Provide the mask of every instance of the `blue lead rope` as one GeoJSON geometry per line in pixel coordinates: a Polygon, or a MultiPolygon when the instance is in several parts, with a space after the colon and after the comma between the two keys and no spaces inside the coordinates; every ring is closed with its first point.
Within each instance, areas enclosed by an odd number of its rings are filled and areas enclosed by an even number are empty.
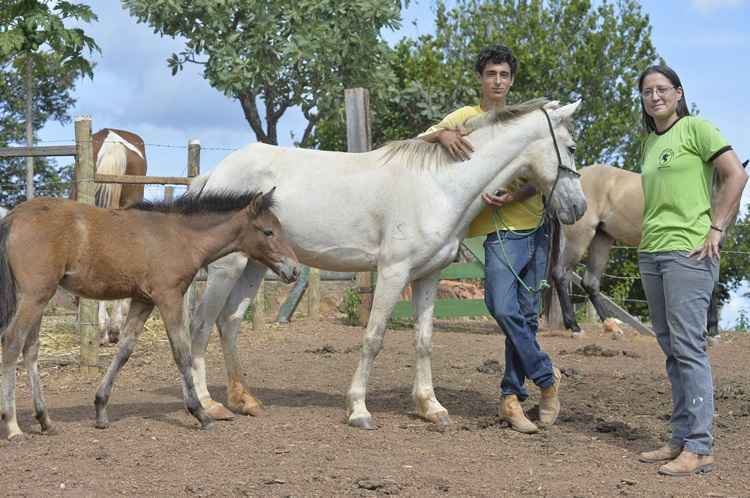
{"type": "MultiPolygon", "coordinates": [[[[540,279],[538,286],[534,288],[529,287],[526,283],[516,272],[513,267],[505,249],[503,238],[501,237],[498,222],[503,225],[504,231],[509,232],[515,235],[521,234],[512,230],[502,218],[499,209],[495,208],[493,211],[493,220],[495,227],[495,232],[501,248],[503,257],[499,259],[505,263],[511,271],[515,278],[526,291],[532,293],[540,293],[551,286],[545,278],[540,279]]],[[[525,235],[529,236],[534,234],[543,227],[545,216],[541,216],[539,223],[532,231],[525,235]]],[[[534,246],[534,256],[537,250],[537,243],[534,246]]]]}

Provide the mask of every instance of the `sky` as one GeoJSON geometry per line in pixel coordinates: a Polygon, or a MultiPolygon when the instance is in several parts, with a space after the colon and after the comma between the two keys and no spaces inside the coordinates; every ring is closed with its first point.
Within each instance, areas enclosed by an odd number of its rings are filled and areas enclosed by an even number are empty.
{"type": "MultiPolygon", "coordinates": [[[[91,115],[94,131],[104,127],[122,128],[139,133],[146,143],[150,174],[160,176],[186,176],[187,141],[197,139],[202,143],[201,169],[206,172],[233,150],[256,140],[242,113],[239,103],[214,89],[203,79],[200,66],[188,65],[174,77],[166,63],[167,58],[184,47],[184,41],[160,37],[146,25],[136,23],[116,0],[87,1],[98,17],[99,21],[83,27],[95,39],[103,52],[92,57],[96,65],[93,79],[80,80],[74,93],[77,102],[70,116],[91,115]]],[[[649,16],[652,28],[652,40],[657,51],[680,75],[688,103],[696,103],[703,117],[717,125],[742,160],[750,158],[750,115],[748,109],[750,70],[750,31],[747,26],[750,16],[750,0],[649,0],[641,2],[642,11],[649,16]]],[[[384,32],[386,39],[392,43],[403,37],[433,32],[433,4],[426,0],[413,0],[403,15],[402,29],[397,32],[384,32]]],[[[38,133],[42,146],[73,142],[73,125],[50,122],[38,133]]],[[[290,132],[302,133],[304,122],[300,112],[288,112],[280,123],[279,141],[283,146],[292,144],[290,132]]],[[[750,301],[737,295],[726,307],[722,315],[722,327],[734,324],[739,309],[750,311],[750,301]]],[[[147,187],[147,196],[161,196],[162,186],[147,187]]],[[[744,210],[750,200],[750,189],[746,189],[743,199],[744,210]]],[[[746,285],[741,292],[750,290],[746,285]]]]}

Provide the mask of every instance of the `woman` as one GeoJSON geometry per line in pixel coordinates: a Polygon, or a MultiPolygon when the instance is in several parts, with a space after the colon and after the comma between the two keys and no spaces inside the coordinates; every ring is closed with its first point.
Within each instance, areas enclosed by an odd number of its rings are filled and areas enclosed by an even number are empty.
{"type": "Polygon", "coordinates": [[[723,231],[737,208],[747,177],[735,153],[715,127],[701,118],[690,116],[679,77],[670,67],[650,66],[639,78],[643,123],[648,133],[642,148],[642,182],[645,199],[642,238],[639,248],[639,267],[653,325],[659,344],[666,356],[666,367],[672,390],[671,440],[664,447],[639,454],[642,462],[668,462],[659,468],[659,473],[677,476],[711,471],[714,465],[712,428],[714,408],[712,376],[704,333],[711,292],[719,270],[719,242],[723,231]],[[722,184],[711,211],[712,180],[714,169],[721,176],[722,184]]]}

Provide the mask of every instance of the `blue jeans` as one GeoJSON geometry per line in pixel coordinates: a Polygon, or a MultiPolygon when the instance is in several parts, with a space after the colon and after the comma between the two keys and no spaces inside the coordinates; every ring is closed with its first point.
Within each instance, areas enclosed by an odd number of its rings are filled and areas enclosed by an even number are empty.
{"type": "Polygon", "coordinates": [[[531,292],[521,285],[514,274],[518,275],[529,288],[536,289],[545,275],[548,245],[548,231],[545,225],[535,232],[515,233],[508,231],[500,231],[500,240],[496,234],[489,234],[484,242],[485,254],[485,304],[505,334],[505,367],[501,387],[502,396],[516,394],[521,402],[529,396],[524,384],[527,378],[543,389],[555,383],[551,359],[541,349],[537,339],[540,293],[531,292]]]}
{"type": "Polygon", "coordinates": [[[658,342],[666,357],[666,369],[672,387],[671,446],[682,447],[696,454],[707,455],[712,453],[713,442],[712,431],[714,408],[714,393],[711,367],[706,349],[705,333],[708,309],[714,284],[718,277],[718,262],[705,257],[702,261],[687,257],[687,252],[676,251],[639,254],[639,266],[654,331],[658,342]]]}

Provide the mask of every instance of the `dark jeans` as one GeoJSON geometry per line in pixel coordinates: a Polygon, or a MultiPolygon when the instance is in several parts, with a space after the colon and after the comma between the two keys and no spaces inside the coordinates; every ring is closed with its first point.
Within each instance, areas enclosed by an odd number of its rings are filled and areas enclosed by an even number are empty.
{"type": "Polygon", "coordinates": [[[505,334],[505,368],[500,391],[504,395],[516,394],[521,401],[529,396],[524,384],[527,378],[542,388],[551,386],[555,381],[551,359],[541,349],[537,339],[540,294],[528,290],[519,282],[514,273],[531,289],[536,289],[545,275],[548,244],[548,231],[546,226],[534,232],[520,232],[500,231],[500,240],[496,234],[489,234],[485,241],[485,304],[505,334]]]}
{"type": "Polygon", "coordinates": [[[642,281],[656,338],[666,357],[666,368],[672,389],[671,446],[684,447],[693,453],[707,455],[712,453],[713,441],[712,432],[714,409],[714,391],[711,367],[706,349],[705,334],[708,308],[714,284],[718,277],[718,261],[707,258],[700,260],[687,257],[687,252],[677,251],[638,254],[642,281]]]}

